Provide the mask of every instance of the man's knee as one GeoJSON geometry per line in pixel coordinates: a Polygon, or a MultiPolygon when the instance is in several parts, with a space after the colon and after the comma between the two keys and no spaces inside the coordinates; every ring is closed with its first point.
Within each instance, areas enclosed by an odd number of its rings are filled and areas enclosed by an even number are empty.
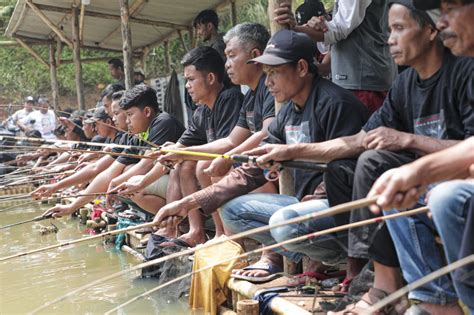
{"type": "Polygon", "coordinates": [[[210,177],[205,173],[204,174],[204,170],[208,168],[212,161],[198,161],[196,167],[196,175],[198,180],[201,184],[206,183],[209,181],[210,181],[210,177]]]}
{"type": "Polygon", "coordinates": [[[431,190],[429,194],[428,206],[434,217],[442,217],[452,212],[456,209],[462,208],[462,204],[470,201],[474,193],[474,185],[471,185],[465,181],[458,180],[456,181],[452,181],[441,183],[431,190]]]}
{"type": "MultiPolygon", "coordinates": [[[[282,242],[287,240],[292,239],[298,236],[297,228],[298,224],[287,224],[282,226],[271,229],[271,234],[274,239],[278,242],[282,242]]],[[[300,215],[296,211],[290,208],[286,207],[275,212],[271,217],[269,221],[270,226],[279,224],[285,221],[298,217],[300,215]]]]}

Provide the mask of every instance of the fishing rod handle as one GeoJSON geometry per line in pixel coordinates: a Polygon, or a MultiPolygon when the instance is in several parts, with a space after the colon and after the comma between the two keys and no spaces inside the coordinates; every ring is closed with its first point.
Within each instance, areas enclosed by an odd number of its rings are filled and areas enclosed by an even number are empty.
{"type": "MultiPolygon", "coordinates": [[[[286,168],[301,169],[313,171],[323,172],[327,171],[327,165],[325,164],[310,162],[304,161],[300,161],[289,160],[285,161],[281,161],[279,162],[281,166],[286,168]]],[[[258,157],[254,156],[240,155],[232,155],[231,158],[236,161],[242,163],[252,163],[256,164],[258,157]]],[[[271,161],[267,163],[273,166],[274,162],[271,161]]]]}

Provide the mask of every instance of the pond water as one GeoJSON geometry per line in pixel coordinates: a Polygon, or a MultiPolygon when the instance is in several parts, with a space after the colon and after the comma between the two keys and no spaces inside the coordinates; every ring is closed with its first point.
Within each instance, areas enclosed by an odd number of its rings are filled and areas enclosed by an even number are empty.
{"type": "MultiPolygon", "coordinates": [[[[128,268],[139,263],[133,256],[124,252],[116,252],[112,247],[102,244],[101,239],[79,244],[0,262],[0,314],[26,314],[47,302],[100,278],[128,268]]],[[[158,285],[157,279],[139,279],[136,272],[95,286],[71,298],[66,299],[43,310],[39,314],[101,314],[126,301],[158,285]]],[[[79,224],[79,220],[72,218],[37,222],[0,230],[0,257],[6,256],[87,236],[85,227],[79,224]],[[59,229],[58,234],[41,235],[38,230],[42,226],[49,226],[53,222],[59,229]]],[[[199,314],[188,309],[187,298],[177,299],[170,290],[165,289],[147,298],[138,301],[119,311],[119,314],[199,314]]],[[[0,213],[0,226],[26,220],[42,214],[48,205],[18,206],[13,210],[0,213]]],[[[0,208],[9,206],[0,204],[0,208]]]]}

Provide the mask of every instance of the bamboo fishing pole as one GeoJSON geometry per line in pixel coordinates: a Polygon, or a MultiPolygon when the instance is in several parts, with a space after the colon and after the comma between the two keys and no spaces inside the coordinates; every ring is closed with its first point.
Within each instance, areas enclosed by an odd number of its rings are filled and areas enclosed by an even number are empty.
{"type": "Polygon", "coordinates": [[[43,149],[55,152],[71,152],[88,153],[92,153],[102,155],[106,155],[127,157],[141,159],[153,159],[155,158],[146,155],[132,154],[114,152],[96,151],[92,151],[80,149],[56,148],[49,147],[47,148],[43,148],[43,149]]]}
{"type": "MultiPolygon", "coordinates": [[[[98,123],[116,130],[116,131],[125,133],[132,134],[127,130],[125,130],[118,127],[112,124],[109,124],[103,121],[99,120],[98,120],[94,122],[97,123],[98,123]]],[[[149,145],[150,147],[159,148],[160,146],[152,142],[145,139],[139,139],[143,142],[149,145]]],[[[87,117],[79,115],[77,116],[83,119],[84,119],[87,117]]],[[[64,112],[62,113],[67,113],[65,112],[64,112]]],[[[60,110],[59,112],[61,112],[60,110]]],[[[134,134],[133,136],[135,136],[134,134]]]]}
{"type": "Polygon", "coordinates": [[[271,245],[265,246],[242,254],[236,257],[229,258],[191,272],[169,281],[143,293],[129,300],[106,312],[105,315],[110,314],[140,299],[181,280],[200,272],[204,271],[228,262],[248,257],[252,255],[287,245],[315,238],[329,234],[367,225],[396,219],[401,217],[405,217],[425,213],[429,211],[428,207],[422,207],[417,209],[369,219],[319,231],[311,233],[271,245]]]}
{"type": "MultiPolygon", "coordinates": [[[[309,238],[313,238],[327,234],[332,233],[351,228],[373,223],[377,223],[385,220],[388,218],[394,219],[402,216],[411,215],[427,212],[428,208],[424,207],[419,209],[391,215],[385,217],[380,217],[336,227],[321,231],[312,233],[276,244],[260,248],[250,252],[245,253],[239,256],[230,258],[219,262],[210,266],[207,266],[198,270],[179,277],[164,284],[152,290],[157,291],[163,287],[186,278],[195,273],[203,271],[226,262],[247,257],[248,256],[288,244],[301,241],[309,238]]],[[[52,301],[46,303],[42,306],[32,311],[32,314],[36,313],[71,296],[73,296],[96,285],[124,275],[127,273],[164,262],[168,260],[191,254],[198,250],[207,248],[236,239],[235,235],[223,239],[210,242],[201,245],[197,248],[190,249],[175,253],[137,265],[128,269],[113,274],[94,281],[70,292],[52,301]]],[[[107,312],[109,313],[114,310],[107,312]]]]}
{"type": "MultiPolygon", "coordinates": [[[[56,139],[52,140],[37,138],[24,137],[6,136],[0,136],[0,141],[4,139],[8,139],[20,141],[22,140],[26,141],[43,143],[44,144],[74,144],[86,146],[113,147],[117,148],[130,149],[144,150],[148,150],[151,148],[142,146],[123,145],[111,143],[90,142],[84,141],[62,140],[56,139]]],[[[35,147],[38,148],[40,147],[35,147]]]]}
{"type": "Polygon", "coordinates": [[[474,263],[474,254],[465,257],[443,267],[429,274],[398,290],[381,300],[372,305],[366,310],[361,313],[367,315],[376,313],[376,311],[384,307],[389,304],[394,302],[402,297],[411,291],[420,287],[432,281],[457,269],[464,266],[474,263]]]}
{"type": "Polygon", "coordinates": [[[42,215],[34,218],[19,222],[3,226],[0,227],[0,231],[1,230],[24,224],[34,222],[36,222],[52,218],[52,215],[42,215]]]}
{"type": "Polygon", "coordinates": [[[25,206],[35,204],[37,204],[42,201],[49,200],[54,200],[52,199],[45,199],[41,200],[36,200],[28,202],[15,205],[14,205],[10,207],[0,209],[0,213],[9,211],[16,208],[21,206],[25,206]]]}
{"type": "MultiPolygon", "coordinates": [[[[271,230],[271,229],[291,224],[299,223],[313,219],[318,219],[323,217],[332,216],[349,211],[353,209],[366,207],[375,203],[379,196],[375,196],[370,198],[365,198],[345,203],[314,213],[307,214],[302,216],[283,221],[277,224],[265,226],[253,229],[233,235],[229,238],[233,240],[246,237],[271,230]]],[[[26,252],[20,253],[5,257],[0,258],[0,262],[23,256],[66,246],[107,236],[131,231],[142,228],[154,227],[155,223],[151,222],[119,230],[117,230],[98,235],[58,244],[26,252]]],[[[193,253],[196,249],[189,249],[189,250],[178,253],[171,254],[173,259],[182,255],[193,253]],[[172,256],[177,254],[179,256],[172,256]]],[[[204,249],[207,245],[205,244],[200,247],[204,249]]]]}

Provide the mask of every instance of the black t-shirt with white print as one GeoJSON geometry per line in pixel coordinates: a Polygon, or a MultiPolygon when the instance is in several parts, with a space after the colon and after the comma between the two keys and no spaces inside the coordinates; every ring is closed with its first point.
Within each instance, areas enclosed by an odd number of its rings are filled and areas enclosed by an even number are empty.
{"type": "MultiPolygon", "coordinates": [[[[146,140],[157,145],[161,145],[167,142],[176,142],[185,130],[184,126],[174,117],[167,113],[163,112],[155,116],[148,129],[148,137],[144,140],[146,140]]],[[[136,134],[127,144],[133,146],[150,147],[149,143],[140,140],[136,134]]],[[[122,156],[117,159],[117,162],[127,165],[136,163],[140,160],[123,156],[122,156]]],[[[140,150],[133,148],[127,148],[122,152],[128,154],[144,154],[140,150]]]]}
{"type": "Polygon", "coordinates": [[[474,119],[472,91],[474,63],[472,58],[457,57],[445,50],[441,67],[434,75],[427,79],[421,80],[416,71],[412,68],[407,69],[398,76],[388,94],[381,108],[372,115],[363,129],[367,132],[382,126],[409,133],[441,139],[462,140],[474,134],[474,119]]]}
{"type": "MultiPolygon", "coordinates": [[[[318,76],[314,79],[312,91],[303,109],[292,102],[285,105],[278,114],[276,118],[269,127],[269,136],[263,141],[267,143],[285,144],[308,143],[322,142],[333,139],[358,133],[369,117],[369,113],[366,107],[350,92],[329,81],[318,76]]],[[[306,170],[292,169],[296,195],[298,199],[313,193],[315,189],[322,181],[322,172],[311,172],[306,170]]]]}
{"type": "Polygon", "coordinates": [[[181,137],[178,142],[186,147],[206,144],[228,136],[236,124],[239,116],[243,100],[243,95],[237,88],[230,88],[222,90],[216,100],[212,110],[204,105],[199,105],[195,111],[188,127],[181,137]]]}
{"type": "Polygon", "coordinates": [[[267,119],[275,116],[275,102],[273,97],[265,85],[266,75],[262,75],[255,90],[249,90],[245,95],[237,126],[247,129],[253,134],[261,130],[263,126],[263,121],[267,119]]]}

